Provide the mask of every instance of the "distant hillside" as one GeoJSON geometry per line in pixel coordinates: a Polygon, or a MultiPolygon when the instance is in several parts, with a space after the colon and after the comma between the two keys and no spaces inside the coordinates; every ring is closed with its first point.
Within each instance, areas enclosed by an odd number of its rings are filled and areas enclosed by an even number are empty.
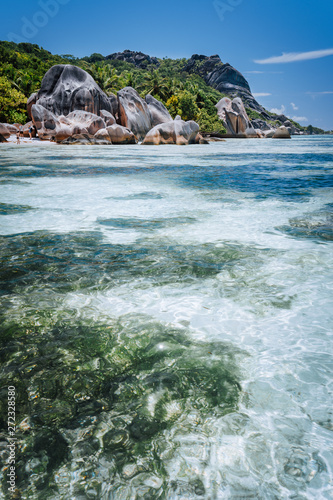
{"type": "MultiPolygon", "coordinates": [[[[247,109],[248,115],[259,129],[264,121],[278,126],[289,120],[283,115],[274,115],[263,108],[253,97],[249,84],[242,74],[229,64],[224,64],[218,55],[211,56],[195,55],[188,59],[160,59],[138,52],[126,51],[105,56],[95,53],[88,57],[78,58],[71,55],[54,55],[35,44],[23,43],[18,44],[4,41],[0,43],[0,122],[27,122],[26,101],[31,94],[39,89],[44,74],[55,64],[73,64],[80,67],[90,73],[102,90],[108,94],[115,93],[125,86],[133,86],[142,97],[149,93],[164,103],[173,117],[179,114],[186,120],[192,119],[198,122],[203,132],[226,133],[222,123],[217,117],[215,105],[222,97],[241,97],[247,109]]],[[[311,126],[307,129],[290,120],[295,130],[323,133],[324,131],[311,126]]]]}

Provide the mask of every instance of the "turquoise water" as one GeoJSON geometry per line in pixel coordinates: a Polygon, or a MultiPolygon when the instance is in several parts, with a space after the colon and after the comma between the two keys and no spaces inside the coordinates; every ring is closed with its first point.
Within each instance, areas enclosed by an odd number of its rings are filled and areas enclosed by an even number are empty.
{"type": "MultiPolygon", "coordinates": [[[[1,419],[2,465],[7,460],[7,386],[16,386],[17,440],[16,452],[17,498],[28,499],[176,500],[195,499],[333,499],[332,309],[333,269],[333,137],[294,137],[291,141],[245,140],[198,146],[128,147],[26,146],[4,145],[0,146],[0,191],[1,419]]],[[[6,467],[2,466],[2,494],[6,499],[6,467]]]]}

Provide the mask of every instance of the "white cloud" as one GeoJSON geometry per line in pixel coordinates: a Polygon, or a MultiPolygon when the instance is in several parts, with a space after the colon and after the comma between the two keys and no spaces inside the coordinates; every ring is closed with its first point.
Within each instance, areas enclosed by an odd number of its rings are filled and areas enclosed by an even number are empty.
{"type": "Polygon", "coordinates": [[[307,117],[297,116],[293,116],[292,119],[293,120],[299,123],[302,122],[307,122],[309,121],[307,117]]]}
{"type": "Polygon", "coordinates": [[[296,104],[292,102],[290,103],[294,111],[298,110],[299,108],[295,105],[296,104]]]}
{"type": "Polygon", "coordinates": [[[275,114],[281,115],[282,114],[286,111],[286,109],[284,105],[283,106],[282,104],[280,109],[278,108],[273,108],[269,111],[275,114]]]}
{"type": "Polygon", "coordinates": [[[247,72],[243,72],[246,74],[264,74],[264,71],[245,71],[247,72]]]}
{"type": "Polygon", "coordinates": [[[251,94],[256,98],[257,97],[262,97],[269,96],[272,94],[270,93],[266,93],[262,92],[264,93],[255,93],[251,94]]]}
{"type": "Polygon", "coordinates": [[[298,53],[284,53],[280,56],[276,56],[270,57],[266,59],[257,60],[253,61],[258,64],[271,64],[288,63],[300,61],[316,59],[325,57],[333,55],[333,48],[328,49],[298,53]]]}
{"type": "Polygon", "coordinates": [[[306,92],[306,94],[311,95],[326,95],[333,94],[333,91],[323,91],[321,92],[306,92]]]}

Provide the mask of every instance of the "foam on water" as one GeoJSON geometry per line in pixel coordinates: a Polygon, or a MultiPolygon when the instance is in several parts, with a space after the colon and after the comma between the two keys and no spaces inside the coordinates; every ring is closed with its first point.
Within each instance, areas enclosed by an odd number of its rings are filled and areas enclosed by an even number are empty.
{"type": "Polygon", "coordinates": [[[4,325],[3,384],[19,371],[28,382],[17,381],[23,393],[20,417],[31,429],[20,436],[23,465],[19,468],[22,498],[66,499],[70,498],[127,499],[241,499],[333,499],[332,323],[333,243],[332,203],[333,159],[331,137],[304,137],[286,141],[228,141],[207,146],[173,147],[50,147],[21,150],[10,145],[0,145],[1,302],[4,325]],[[57,453],[48,451],[54,444],[56,434],[57,453]]]}

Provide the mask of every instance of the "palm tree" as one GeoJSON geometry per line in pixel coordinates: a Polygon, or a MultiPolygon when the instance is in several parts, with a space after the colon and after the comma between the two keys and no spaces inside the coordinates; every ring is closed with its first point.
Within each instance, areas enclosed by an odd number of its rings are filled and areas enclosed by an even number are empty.
{"type": "Polygon", "coordinates": [[[144,81],[139,88],[143,90],[147,94],[151,94],[162,99],[163,100],[167,100],[170,92],[170,88],[168,82],[166,78],[161,78],[157,70],[153,70],[152,72],[146,74],[144,81]]]}

